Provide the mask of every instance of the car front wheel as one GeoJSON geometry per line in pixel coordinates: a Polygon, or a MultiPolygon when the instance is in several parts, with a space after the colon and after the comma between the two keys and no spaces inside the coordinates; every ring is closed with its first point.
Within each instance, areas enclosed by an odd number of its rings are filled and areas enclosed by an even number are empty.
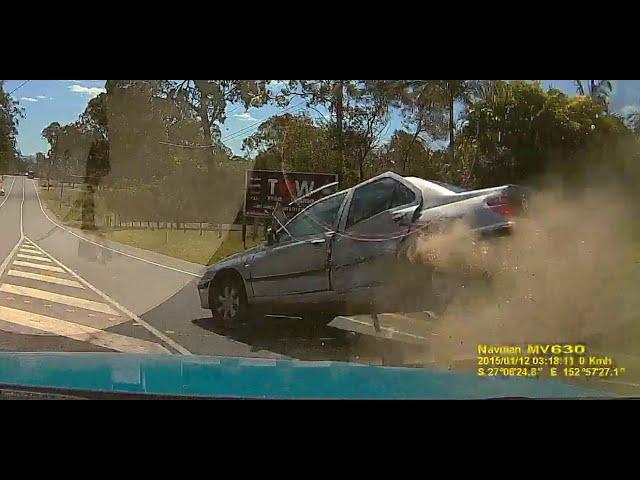
{"type": "Polygon", "coordinates": [[[210,294],[210,304],[213,317],[231,324],[236,324],[246,321],[248,312],[248,308],[245,290],[241,280],[232,275],[226,275],[221,278],[214,281],[211,287],[210,294]]]}

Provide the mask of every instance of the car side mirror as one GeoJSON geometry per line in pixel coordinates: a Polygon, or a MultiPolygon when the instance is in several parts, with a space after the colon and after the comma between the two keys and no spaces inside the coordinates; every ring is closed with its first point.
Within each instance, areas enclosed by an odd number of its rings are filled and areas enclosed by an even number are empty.
{"type": "Polygon", "coordinates": [[[276,234],[273,228],[269,227],[267,230],[266,235],[267,245],[271,246],[275,244],[276,242],[276,234]]]}

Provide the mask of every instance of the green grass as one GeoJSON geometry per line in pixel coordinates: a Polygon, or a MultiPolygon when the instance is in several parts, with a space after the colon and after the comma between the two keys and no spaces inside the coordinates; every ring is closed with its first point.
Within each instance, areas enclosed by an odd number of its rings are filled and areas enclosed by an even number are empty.
{"type": "MultiPolygon", "coordinates": [[[[228,233],[227,237],[209,260],[207,264],[213,264],[226,257],[244,250],[241,234],[241,232],[233,231],[228,233]]],[[[256,240],[252,240],[249,229],[252,227],[249,227],[247,233],[246,244],[248,249],[262,242],[263,240],[260,234],[256,240]]]]}
{"type": "Polygon", "coordinates": [[[218,238],[218,232],[203,231],[201,236],[199,231],[189,230],[169,230],[127,229],[102,232],[101,237],[135,247],[155,252],[199,264],[206,265],[211,257],[215,254],[223,239],[218,238]]]}
{"type": "MultiPolygon", "coordinates": [[[[232,231],[227,233],[226,238],[218,238],[218,232],[204,231],[201,236],[199,231],[189,230],[154,230],[140,229],[130,230],[103,231],[100,235],[104,238],[135,247],[159,253],[176,258],[204,265],[212,264],[230,255],[244,250],[241,237],[241,232],[232,231]]],[[[253,241],[248,233],[247,238],[247,249],[259,243],[259,239],[253,241]]]]}
{"type": "MultiPolygon", "coordinates": [[[[78,226],[81,222],[81,203],[83,190],[77,186],[73,189],[67,186],[63,188],[62,202],[60,202],[60,187],[48,189],[44,188],[39,190],[40,198],[50,211],[54,213],[56,217],[66,224],[74,226],[78,226]]],[[[100,197],[96,194],[96,217],[108,213],[106,206],[100,197]]]]}
{"type": "MultiPolygon", "coordinates": [[[[199,230],[184,230],[118,229],[101,229],[100,236],[113,241],[195,263],[205,265],[212,264],[228,256],[244,250],[241,233],[237,231],[232,231],[225,234],[220,239],[217,231],[203,231],[201,236],[199,230]]],[[[78,189],[73,190],[65,186],[63,190],[63,200],[60,204],[60,188],[47,190],[42,188],[38,191],[43,202],[54,215],[64,224],[79,227],[81,222],[81,211],[80,202],[82,190],[78,189]]],[[[263,241],[261,230],[256,240],[252,240],[252,228],[250,225],[247,229],[247,249],[263,241]]],[[[96,200],[96,216],[107,214],[108,210],[99,196],[96,200]]]]}

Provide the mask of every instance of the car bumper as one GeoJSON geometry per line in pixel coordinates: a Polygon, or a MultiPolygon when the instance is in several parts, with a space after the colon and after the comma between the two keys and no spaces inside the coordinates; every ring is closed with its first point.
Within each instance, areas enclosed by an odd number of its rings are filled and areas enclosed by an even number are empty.
{"type": "Polygon", "coordinates": [[[209,285],[208,283],[204,285],[198,285],[198,292],[200,300],[201,307],[204,309],[210,309],[209,302],[209,285]]]}

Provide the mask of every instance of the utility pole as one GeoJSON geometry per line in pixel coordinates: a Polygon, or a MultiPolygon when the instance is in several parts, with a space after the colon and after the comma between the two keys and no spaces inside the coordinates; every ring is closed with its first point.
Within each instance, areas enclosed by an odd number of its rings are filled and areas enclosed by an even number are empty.
{"type": "Polygon", "coordinates": [[[449,147],[451,158],[451,163],[454,164],[455,148],[455,136],[454,129],[455,131],[454,116],[454,97],[451,82],[447,80],[447,89],[449,105],[449,124],[450,138],[449,147]]]}
{"type": "Polygon", "coordinates": [[[337,172],[340,178],[344,178],[344,142],[343,133],[344,111],[344,80],[338,80],[335,96],[334,106],[336,113],[336,131],[338,154],[338,159],[337,172]]]}

